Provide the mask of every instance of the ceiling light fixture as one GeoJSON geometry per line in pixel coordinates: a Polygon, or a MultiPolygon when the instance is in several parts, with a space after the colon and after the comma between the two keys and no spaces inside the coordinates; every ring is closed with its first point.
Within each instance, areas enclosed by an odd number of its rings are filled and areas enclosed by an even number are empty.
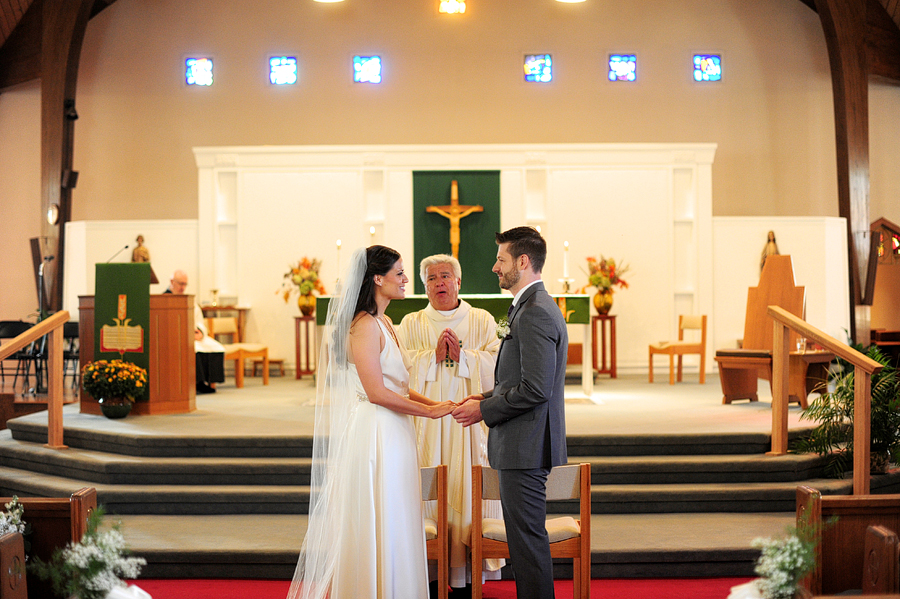
{"type": "Polygon", "coordinates": [[[460,14],[465,12],[466,8],[466,4],[465,0],[440,0],[439,13],[452,14],[460,14]]]}
{"type": "Polygon", "coordinates": [[[587,1],[585,0],[557,0],[557,2],[566,3],[581,3],[587,1]]]}

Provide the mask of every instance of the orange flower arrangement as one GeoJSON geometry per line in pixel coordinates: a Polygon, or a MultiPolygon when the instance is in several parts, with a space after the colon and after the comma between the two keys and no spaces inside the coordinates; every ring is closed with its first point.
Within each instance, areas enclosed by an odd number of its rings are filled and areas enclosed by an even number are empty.
{"type": "Polygon", "coordinates": [[[628,288],[628,283],[620,277],[631,269],[628,265],[617,266],[616,260],[610,258],[608,259],[601,255],[599,258],[589,257],[587,259],[589,274],[589,285],[604,291],[610,290],[615,286],[622,288],[628,288]]]}
{"type": "Polygon", "coordinates": [[[321,265],[321,260],[304,257],[295,264],[291,266],[289,271],[285,273],[282,288],[277,292],[282,294],[285,302],[287,303],[291,295],[296,291],[301,295],[312,295],[316,293],[323,295],[327,293],[318,275],[321,265]]]}

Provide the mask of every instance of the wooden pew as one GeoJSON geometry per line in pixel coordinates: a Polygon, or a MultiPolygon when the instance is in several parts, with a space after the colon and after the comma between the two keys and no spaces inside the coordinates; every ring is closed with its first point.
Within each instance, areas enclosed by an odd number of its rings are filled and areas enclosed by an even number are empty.
{"type": "Polygon", "coordinates": [[[0,599],[26,599],[27,593],[25,574],[26,567],[23,537],[18,533],[9,533],[0,537],[0,599]]]}
{"type": "MultiPolygon", "coordinates": [[[[836,515],[837,520],[824,527],[818,552],[816,567],[803,582],[803,586],[814,596],[829,595],[852,589],[863,589],[867,530],[872,526],[880,526],[892,531],[900,530],[900,494],[841,496],[821,495],[820,491],[800,485],[797,489],[797,517],[798,525],[806,510],[810,510],[810,523],[821,525],[836,515]]],[[[900,588],[894,588],[891,593],[900,593],[900,588]]]]}
{"type": "Polygon", "coordinates": [[[863,595],[900,593],[900,540],[894,532],[882,526],[873,525],[866,528],[862,590],[863,595]]]}
{"type": "MultiPolygon", "coordinates": [[[[50,560],[55,549],[64,546],[70,542],[79,542],[86,531],[88,517],[97,506],[97,489],[85,487],[68,497],[60,498],[48,498],[18,497],[24,509],[22,519],[31,526],[29,554],[38,557],[44,561],[50,560]]],[[[48,584],[30,576],[28,578],[29,598],[38,599],[53,596],[48,584]]],[[[0,504],[8,503],[12,498],[0,498],[0,504]]]]}

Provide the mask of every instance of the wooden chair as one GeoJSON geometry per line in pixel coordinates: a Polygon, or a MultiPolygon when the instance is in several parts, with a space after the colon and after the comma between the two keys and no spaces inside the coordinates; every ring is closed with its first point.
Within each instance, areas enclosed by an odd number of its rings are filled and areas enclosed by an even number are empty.
{"type": "MultiPolygon", "coordinates": [[[[877,542],[877,536],[870,542],[868,528],[882,527],[891,531],[900,530],[900,494],[870,495],[823,495],[818,491],[806,486],[798,486],[797,491],[797,521],[804,517],[806,510],[810,510],[809,522],[820,525],[836,516],[837,520],[824,527],[818,551],[816,566],[802,584],[813,596],[830,595],[864,587],[866,568],[867,546],[877,542]]],[[[888,593],[900,593],[900,583],[895,583],[896,574],[887,572],[879,575],[883,582],[890,582],[891,588],[888,593]]],[[[900,564],[893,563],[894,573],[900,564]]],[[[892,562],[896,562],[900,557],[894,557],[892,562]]]]}
{"type": "MultiPolygon", "coordinates": [[[[580,506],[580,520],[568,516],[548,519],[546,525],[550,540],[551,555],[555,558],[573,558],[574,599],[590,599],[590,524],[591,512],[590,467],[587,463],[560,466],[552,469],[547,481],[547,501],[578,499],[580,506]]],[[[482,500],[500,498],[498,472],[487,467],[473,466],[473,511],[471,535],[472,599],[482,599],[482,577],[474,574],[482,571],[482,559],[510,559],[509,550],[506,540],[506,530],[503,520],[482,518],[482,500]]]]}
{"type": "MultiPolygon", "coordinates": [[[[262,344],[237,342],[233,343],[223,344],[225,348],[224,360],[235,360],[235,386],[241,389],[244,385],[245,360],[255,358],[261,358],[263,363],[263,385],[269,385],[269,366],[268,347],[262,344]]],[[[213,337],[217,335],[233,335],[233,339],[237,339],[238,329],[237,317],[213,317],[206,319],[209,335],[213,337]]]]}
{"type": "Polygon", "coordinates": [[[707,316],[679,315],[678,341],[664,341],[657,344],[649,345],[649,382],[654,383],[653,368],[653,354],[663,354],[669,356],[669,385],[675,384],[675,356],[677,356],[677,381],[682,382],[682,359],[684,354],[700,354],[700,361],[699,380],[700,384],[705,384],[705,366],[707,331],[707,316]],[[700,341],[685,341],[684,336],[684,330],[700,330],[700,341]]]}
{"type": "MultiPolygon", "coordinates": [[[[757,287],[749,287],[745,318],[744,333],[740,349],[717,350],[715,357],[718,367],[723,395],[723,404],[730,404],[733,400],[746,399],[758,401],[758,377],[772,381],[773,320],[767,314],[768,306],[773,305],[781,307],[799,318],[804,318],[805,287],[795,285],[791,257],[787,255],[772,255],[767,258],[757,287]]],[[[805,383],[803,391],[791,389],[791,400],[800,402],[802,407],[806,407],[805,383]]],[[[799,358],[796,368],[802,368],[803,372],[799,379],[805,382],[807,362],[799,358]]],[[[790,343],[793,348],[798,335],[792,331],[790,335],[790,343]]]]}
{"type": "Polygon", "coordinates": [[[27,599],[26,567],[23,536],[19,533],[9,533],[0,537],[0,599],[27,599]]]}
{"type": "Polygon", "coordinates": [[[447,486],[448,466],[443,464],[436,467],[420,468],[423,501],[435,501],[437,505],[436,519],[425,518],[425,528],[427,560],[437,560],[439,599],[447,599],[449,592],[449,541],[448,518],[448,495],[447,486]]]}

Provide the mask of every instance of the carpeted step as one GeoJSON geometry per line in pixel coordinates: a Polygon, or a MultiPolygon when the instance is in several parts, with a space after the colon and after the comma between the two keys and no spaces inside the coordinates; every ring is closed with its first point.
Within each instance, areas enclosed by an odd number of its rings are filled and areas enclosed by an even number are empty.
{"type": "MultiPolygon", "coordinates": [[[[263,436],[241,435],[214,435],[192,436],[189,429],[182,434],[153,434],[142,432],[125,433],[98,430],[66,424],[64,431],[64,443],[69,447],[124,455],[153,457],[312,457],[312,437],[280,435],[263,436]]],[[[12,438],[19,441],[42,444],[47,442],[47,427],[45,422],[16,419],[7,423],[12,438]]]]}
{"type": "MultiPolygon", "coordinates": [[[[143,484],[282,485],[309,484],[311,458],[195,457],[156,457],[128,456],[74,448],[61,452],[34,443],[18,441],[0,432],[0,459],[9,467],[88,481],[97,484],[143,484]]],[[[573,457],[573,461],[584,461],[591,464],[593,484],[644,484],[766,482],[785,482],[821,478],[824,460],[815,455],[791,455],[776,457],[757,455],[700,455],[694,456],[573,457]]]]}
{"type": "MultiPolygon", "coordinates": [[[[94,484],[87,481],[0,467],[0,495],[41,496],[65,496],[85,486],[97,488],[99,502],[114,514],[195,514],[200,515],[223,514],[304,514],[308,511],[309,488],[301,485],[116,485],[94,484]]],[[[807,484],[827,494],[850,493],[851,480],[814,479],[795,482],[773,483],[730,483],[714,485],[592,485],[592,514],[758,512],[784,512],[794,508],[797,484],[807,484]]],[[[872,478],[872,493],[894,492],[900,482],[900,471],[872,478]]],[[[578,513],[577,501],[552,502],[550,510],[563,513],[578,513]]]]}
{"type": "Polygon", "coordinates": [[[193,458],[137,457],[71,448],[62,452],[32,443],[13,440],[0,434],[0,459],[5,466],[45,474],[82,480],[92,484],[121,485],[309,485],[312,458],[253,458],[201,457],[193,458]]]}
{"type": "MultiPolygon", "coordinates": [[[[754,537],[779,536],[795,520],[794,511],[783,513],[594,515],[591,519],[592,578],[743,576],[752,576],[754,563],[760,552],[750,546],[754,537]]],[[[122,530],[130,550],[149,561],[142,574],[144,578],[291,578],[306,528],[306,516],[273,516],[244,514],[227,516],[121,516],[122,530]]],[[[555,578],[571,578],[571,560],[555,560],[554,571],[555,578]]]]}

